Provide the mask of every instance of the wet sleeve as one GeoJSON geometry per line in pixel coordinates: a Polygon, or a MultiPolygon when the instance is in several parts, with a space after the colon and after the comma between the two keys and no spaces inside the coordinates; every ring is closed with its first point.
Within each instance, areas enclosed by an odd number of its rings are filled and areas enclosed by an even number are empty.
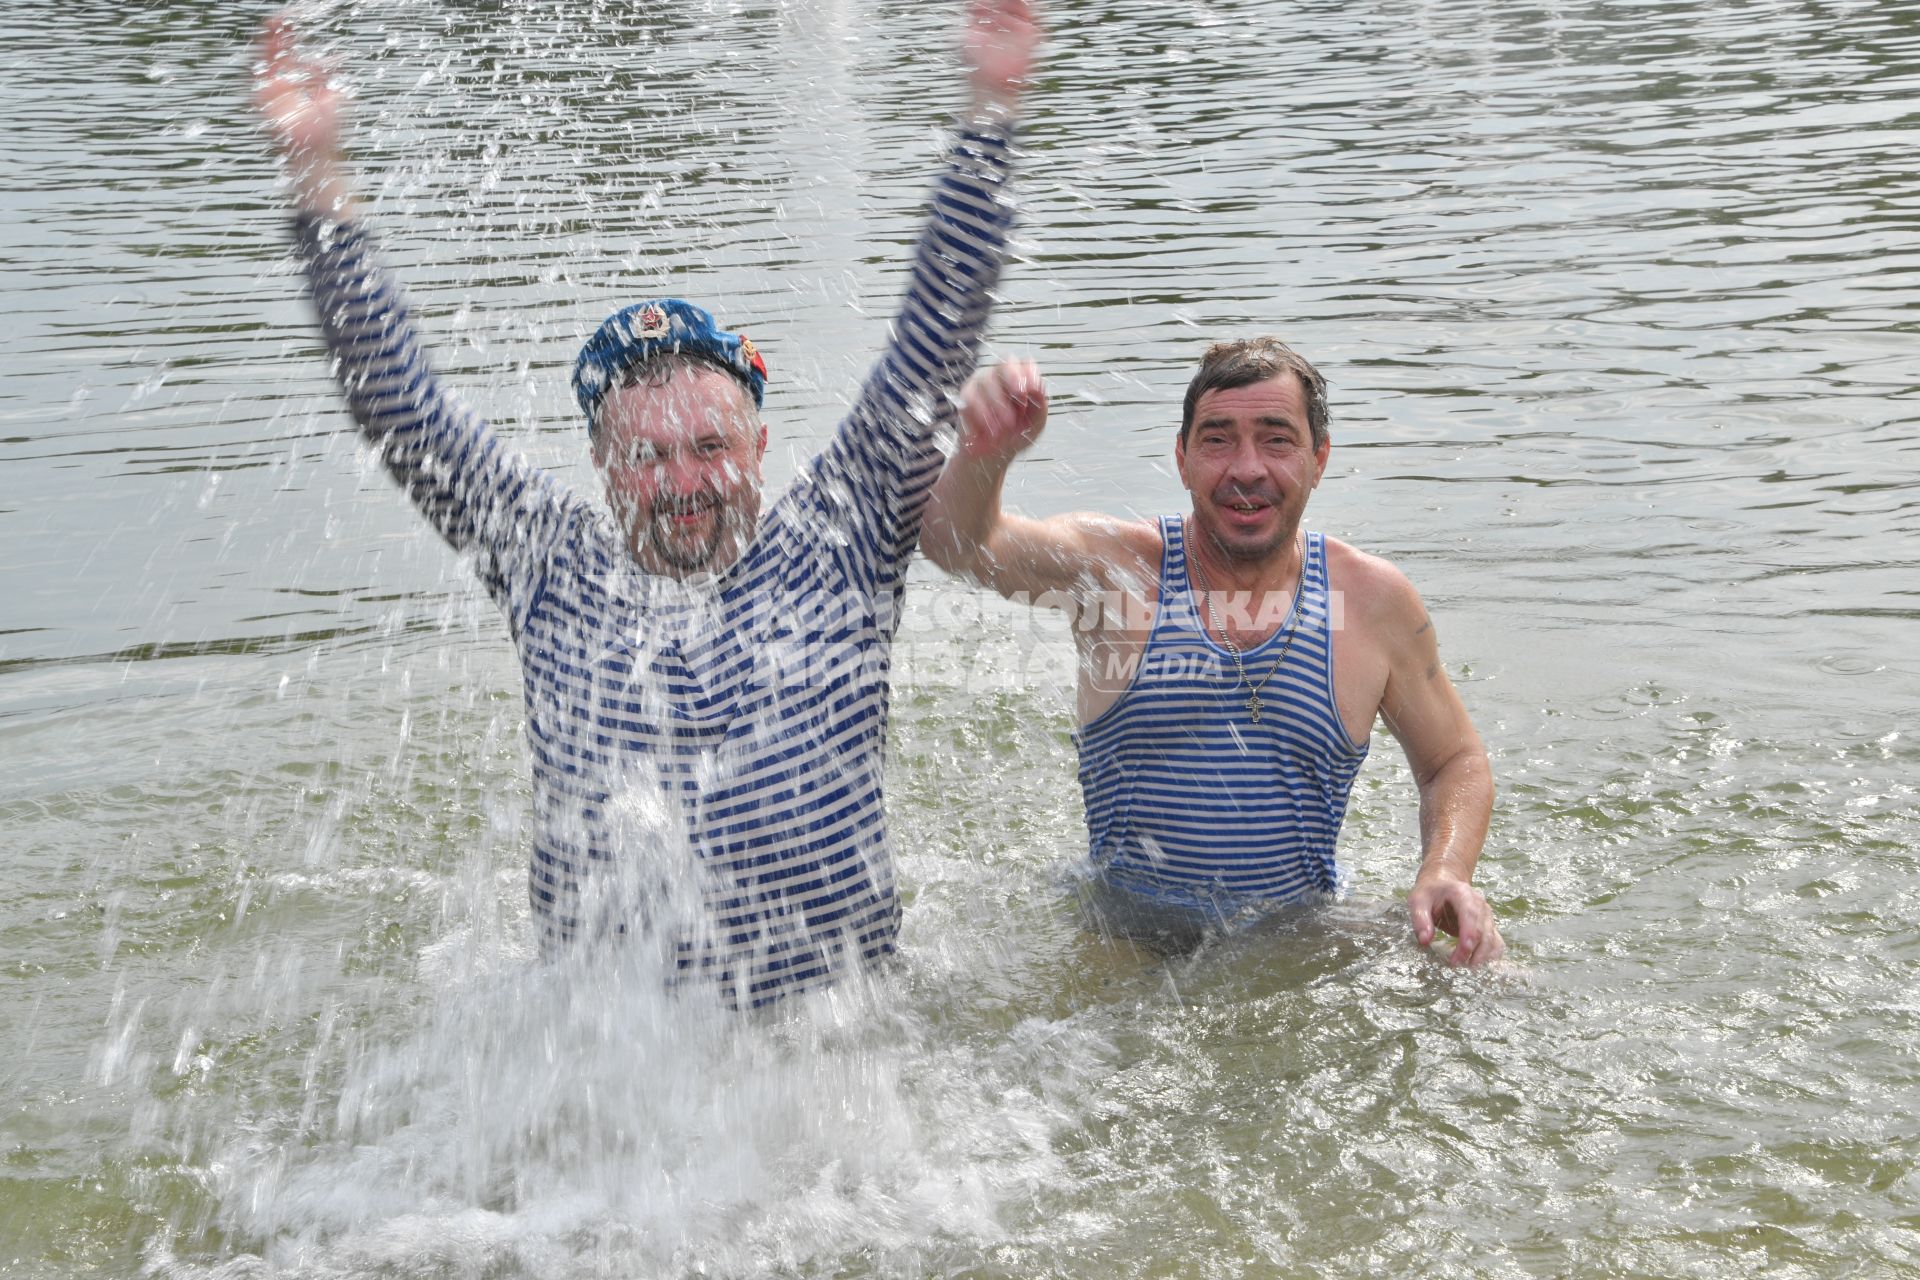
{"type": "Polygon", "coordinates": [[[1005,194],[1011,165],[1011,139],[1007,128],[986,128],[960,134],[934,190],[905,296],[885,351],[837,434],[796,485],[814,511],[847,534],[853,551],[873,572],[875,587],[899,582],[915,547],[929,493],[944,464],[944,442],[955,428],[957,394],[975,368],[979,343],[989,315],[1014,214],[1005,194]]]}
{"type": "Polygon", "coordinates": [[[479,577],[518,631],[525,610],[540,592],[551,545],[573,500],[567,488],[500,440],[488,423],[441,386],[413,327],[400,286],[379,261],[371,233],[359,225],[302,216],[294,230],[337,379],[358,428],[415,506],[456,551],[473,556],[479,577]]]}

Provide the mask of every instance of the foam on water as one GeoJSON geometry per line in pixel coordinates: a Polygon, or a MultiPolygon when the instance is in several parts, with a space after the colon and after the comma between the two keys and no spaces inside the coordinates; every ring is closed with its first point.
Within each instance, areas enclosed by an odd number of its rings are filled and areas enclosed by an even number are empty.
{"type": "MultiPolygon", "coordinates": [[[[215,1220],[153,1247],[147,1261],[157,1276],[209,1276],[754,1274],[829,1257],[917,1256],[946,1247],[976,1249],[1001,1237],[1000,1206],[1061,1175],[1051,1141],[1074,1118],[1109,1047],[1096,1029],[1029,1020],[982,1048],[906,1000],[899,966],[746,1018],[726,1011],[703,984],[673,985],[672,951],[659,927],[546,964],[530,953],[525,918],[485,909],[452,925],[422,953],[411,1019],[383,1011],[374,1025],[319,1036],[284,1112],[224,1131],[202,1165],[215,1220]],[[212,1238],[228,1242],[218,1262],[204,1256],[212,1238]]],[[[610,805],[631,847],[659,850],[646,869],[621,876],[603,893],[619,902],[645,891],[655,926],[698,911],[696,864],[656,794],[640,786],[610,805]]],[[[470,874],[480,894],[524,892],[522,880],[470,874]]],[[[186,1132],[187,1114],[156,1121],[186,1132]]]]}

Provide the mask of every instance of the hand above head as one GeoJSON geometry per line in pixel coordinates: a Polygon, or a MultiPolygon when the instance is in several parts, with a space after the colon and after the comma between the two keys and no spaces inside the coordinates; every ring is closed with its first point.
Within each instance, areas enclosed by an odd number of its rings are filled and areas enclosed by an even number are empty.
{"type": "Polygon", "coordinates": [[[973,113],[1013,113],[1032,71],[1044,33],[1031,0],[971,0],[963,43],[964,59],[969,70],[973,113]]]}
{"type": "Polygon", "coordinates": [[[961,396],[959,452],[972,459],[1009,461],[1039,438],[1047,419],[1048,405],[1044,380],[1036,364],[1026,359],[1012,359],[976,373],[966,385],[961,396]]]}
{"type": "Polygon", "coordinates": [[[1484,894],[1469,882],[1452,876],[1421,876],[1408,896],[1408,908],[1417,943],[1424,948],[1432,943],[1437,930],[1452,935],[1457,943],[1448,956],[1448,964],[1481,967],[1502,958],[1506,948],[1484,894]]]}
{"type": "Polygon", "coordinates": [[[291,20],[283,13],[270,18],[264,26],[260,46],[260,60],[255,69],[255,104],[292,181],[297,202],[304,210],[342,216],[349,212],[350,196],[340,149],[343,95],[331,82],[322,62],[298,50],[291,20]]]}

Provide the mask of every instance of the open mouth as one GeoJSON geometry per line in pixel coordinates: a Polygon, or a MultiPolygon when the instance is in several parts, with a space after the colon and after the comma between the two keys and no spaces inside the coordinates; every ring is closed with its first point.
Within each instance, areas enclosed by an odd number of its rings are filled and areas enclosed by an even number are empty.
{"type": "Polygon", "coordinates": [[[707,502],[663,504],[656,506],[654,514],[656,520],[676,528],[685,528],[699,524],[715,510],[715,504],[707,502]]]}

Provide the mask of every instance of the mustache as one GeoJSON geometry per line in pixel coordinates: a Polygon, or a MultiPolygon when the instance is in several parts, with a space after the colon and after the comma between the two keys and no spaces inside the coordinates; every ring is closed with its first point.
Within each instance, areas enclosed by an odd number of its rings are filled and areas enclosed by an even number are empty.
{"type": "Polygon", "coordinates": [[[718,496],[709,492],[686,496],[663,496],[656,498],[651,507],[651,514],[657,518],[696,514],[719,505],[718,496]]]}
{"type": "Polygon", "coordinates": [[[1262,503],[1271,506],[1280,505],[1280,495],[1276,490],[1263,486],[1250,488],[1234,484],[1214,491],[1213,496],[1215,501],[1226,503],[1249,501],[1262,503]]]}

